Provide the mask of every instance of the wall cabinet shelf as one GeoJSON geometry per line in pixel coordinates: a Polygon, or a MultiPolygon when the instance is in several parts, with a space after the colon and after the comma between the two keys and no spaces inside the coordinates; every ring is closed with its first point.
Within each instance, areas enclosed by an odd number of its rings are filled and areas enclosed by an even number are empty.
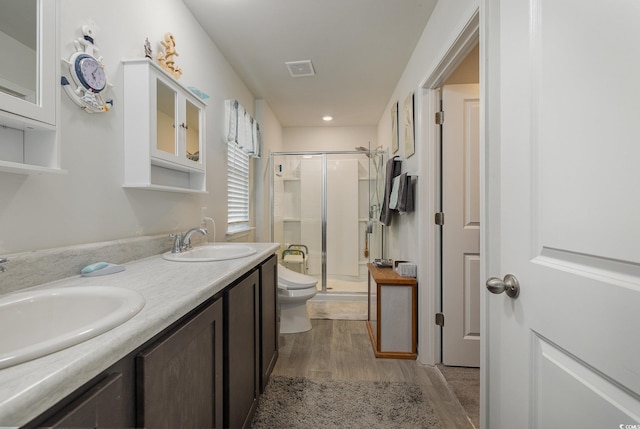
{"type": "Polygon", "coordinates": [[[124,187],[177,192],[206,192],[205,135],[205,103],[181,85],[172,77],[149,59],[123,60],[124,70],[124,174],[124,187]]]}

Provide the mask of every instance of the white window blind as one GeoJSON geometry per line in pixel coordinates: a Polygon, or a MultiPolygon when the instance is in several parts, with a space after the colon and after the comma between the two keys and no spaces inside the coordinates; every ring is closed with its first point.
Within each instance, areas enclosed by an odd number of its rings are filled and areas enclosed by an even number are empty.
{"type": "Polygon", "coordinates": [[[228,141],[227,146],[228,192],[228,231],[248,226],[249,222],[249,155],[234,142],[228,141]]]}

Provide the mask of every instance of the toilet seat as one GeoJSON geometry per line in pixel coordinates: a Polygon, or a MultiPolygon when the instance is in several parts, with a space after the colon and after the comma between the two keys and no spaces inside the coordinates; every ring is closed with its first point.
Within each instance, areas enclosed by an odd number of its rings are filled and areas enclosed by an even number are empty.
{"type": "Polygon", "coordinates": [[[278,286],[278,295],[281,300],[286,300],[285,302],[290,300],[294,300],[298,301],[303,300],[307,300],[311,298],[317,294],[317,290],[315,287],[302,289],[285,289],[278,286]]]}
{"type": "Polygon", "coordinates": [[[287,268],[280,264],[278,264],[278,288],[288,290],[315,288],[318,282],[316,278],[296,272],[287,268]]]}

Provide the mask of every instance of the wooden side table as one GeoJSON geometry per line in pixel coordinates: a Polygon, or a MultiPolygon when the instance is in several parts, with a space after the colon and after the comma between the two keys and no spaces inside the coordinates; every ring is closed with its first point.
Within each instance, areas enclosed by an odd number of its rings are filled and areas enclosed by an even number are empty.
{"type": "Polygon", "coordinates": [[[376,358],[417,359],[417,282],[415,278],[399,276],[392,268],[378,268],[369,262],[368,267],[368,298],[369,304],[367,326],[376,358]]]}

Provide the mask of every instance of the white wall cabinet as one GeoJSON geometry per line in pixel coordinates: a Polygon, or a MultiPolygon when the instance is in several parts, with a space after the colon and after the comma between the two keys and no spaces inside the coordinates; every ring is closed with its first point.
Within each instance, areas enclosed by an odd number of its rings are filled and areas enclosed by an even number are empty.
{"type": "Polygon", "coordinates": [[[16,25],[23,28],[24,34],[33,36],[34,46],[25,41],[15,39],[0,28],[0,40],[3,44],[3,49],[9,59],[4,60],[0,68],[0,159],[0,171],[23,174],[65,173],[60,167],[60,152],[58,136],[56,128],[57,122],[56,110],[58,103],[57,86],[59,81],[58,38],[57,26],[58,12],[58,1],[37,0],[35,9],[29,9],[32,3],[24,2],[16,3],[16,25]]]}
{"type": "Polygon", "coordinates": [[[124,60],[124,170],[125,176],[124,187],[140,188],[180,192],[206,192],[205,135],[205,103],[181,85],[172,77],[150,60],[145,59],[124,60]]]}

